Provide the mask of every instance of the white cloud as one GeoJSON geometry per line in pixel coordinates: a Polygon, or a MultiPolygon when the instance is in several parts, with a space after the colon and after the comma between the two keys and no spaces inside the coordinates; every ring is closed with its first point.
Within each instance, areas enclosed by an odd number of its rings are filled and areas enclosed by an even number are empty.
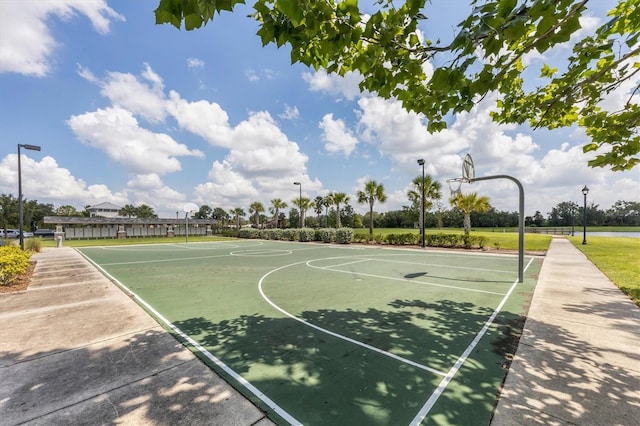
{"type": "Polygon", "coordinates": [[[204,68],[205,63],[204,62],[203,60],[195,58],[188,58],[187,60],[187,64],[188,68],[192,69],[193,68],[204,68]]]}
{"type": "Polygon", "coordinates": [[[358,142],[357,138],[353,136],[352,132],[347,128],[344,122],[340,119],[336,120],[333,118],[333,114],[326,114],[318,125],[323,131],[323,139],[325,142],[325,149],[330,152],[343,152],[348,157],[354,150],[358,142]]]}
{"type": "Polygon", "coordinates": [[[187,101],[181,98],[177,92],[171,91],[169,95],[169,101],[166,108],[171,115],[175,118],[181,128],[185,129],[203,138],[213,145],[223,147],[229,147],[233,146],[233,142],[227,114],[218,104],[209,102],[204,100],[192,102],[187,101]]]}
{"type": "MultiPolygon", "coordinates": [[[[23,154],[21,162],[22,188],[25,199],[35,199],[39,202],[51,202],[56,205],[69,204],[73,205],[77,208],[81,208],[85,205],[99,202],[108,201],[118,204],[125,204],[127,199],[126,192],[113,192],[104,185],[89,185],[84,181],[73,176],[68,169],[60,167],[54,158],[47,156],[37,161],[23,154]]],[[[0,182],[0,191],[4,193],[16,193],[17,184],[17,154],[9,154],[0,163],[0,174],[3,178],[0,182]]]]}
{"type": "Polygon", "coordinates": [[[114,20],[124,21],[124,17],[108,6],[105,0],[88,0],[82,1],[66,0],[31,1],[3,0],[0,3],[0,73],[11,72],[38,77],[42,77],[50,73],[52,67],[51,58],[55,49],[59,45],[53,37],[47,25],[47,21],[51,15],[65,20],[69,20],[79,13],[89,18],[95,30],[101,34],[109,33],[110,25],[114,20]]]}
{"type": "Polygon", "coordinates": [[[129,111],[118,107],[111,107],[106,109],[99,109],[95,112],[86,113],[72,116],[67,122],[75,134],[83,143],[103,151],[112,159],[126,166],[130,172],[142,174],[153,173],[163,174],[181,170],[181,166],[176,156],[189,156],[204,157],[199,150],[189,150],[186,145],[180,144],[165,134],[154,133],[139,126],[137,121],[129,111]]]}
{"type": "Polygon", "coordinates": [[[181,211],[186,199],[186,195],[172,189],[163,183],[159,175],[154,173],[138,175],[127,182],[127,192],[133,195],[134,205],[146,204],[153,208],[157,215],[163,212],[171,218],[174,211],[181,211]]]}
{"type": "Polygon", "coordinates": [[[93,82],[101,87],[101,94],[109,99],[114,106],[121,107],[154,123],[163,121],[166,117],[166,100],[163,91],[163,81],[151,68],[148,64],[145,64],[145,69],[142,74],[146,82],[142,82],[135,76],[129,73],[109,72],[104,80],[99,80],[87,69],[80,67],[79,74],[89,81],[93,82]]]}
{"type": "Polygon", "coordinates": [[[339,98],[343,97],[349,100],[353,100],[361,94],[358,84],[362,81],[362,77],[359,73],[353,72],[346,73],[344,77],[334,74],[328,74],[323,70],[320,71],[312,73],[307,72],[303,73],[303,79],[309,84],[309,88],[312,92],[315,91],[325,92],[331,95],[339,98]]]}
{"type": "Polygon", "coordinates": [[[291,107],[291,106],[285,104],[285,108],[284,112],[278,115],[281,118],[285,120],[294,120],[299,118],[300,114],[298,108],[295,106],[291,107]]]}

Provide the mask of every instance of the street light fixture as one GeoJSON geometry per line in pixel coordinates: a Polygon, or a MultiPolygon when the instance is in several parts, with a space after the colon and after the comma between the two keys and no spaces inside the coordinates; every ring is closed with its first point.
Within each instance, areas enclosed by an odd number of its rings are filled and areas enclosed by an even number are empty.
{"type": "Polygon", "coordinates": [[[422,166],[422,170],[421,193],[421,223],[421,245],[424,249],[425,245],[425,210],[424,212],[425,206],[425,173],[424,169],[425,161],[424,159],[418,159],[417,161],[418,165],[422,166]]]}
{"type": "Polygon", "coordinates": [[[583,223],[583,240],[582,244],[585,245],[587,244],[586,235],[587,212],[587,195],[589,191],[589,188],[585,185],[582,189],[581,191],[584,197],[584,209],[583,214],[584,212],[583,223]]]}
{"type": "Polygon", "coordinates": [[[20,249],[24,250],[23,222],[23,213],[22,194],[21,171],[21,148],[28,150],[40,151],[41,147],[40,146],[25,144],[17,144],[18,156],[18,193],[19,215],[19,237],[20,249]]]}
{"type": "Polygon", "coordinates": [[[299,196],[299,206],[300,210],[299,215],[299,228],[302,228],[302,195],[301,193],[302,189],[301,182],[293,182],[293,184],[299,186],[300,195],[299,196]]]}

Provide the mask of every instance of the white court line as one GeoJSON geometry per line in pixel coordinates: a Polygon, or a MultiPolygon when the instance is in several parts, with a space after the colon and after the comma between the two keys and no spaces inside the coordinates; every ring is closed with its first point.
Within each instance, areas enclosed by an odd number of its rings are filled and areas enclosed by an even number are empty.
{"type": "Polygon", "coordinates": [[[272,410],[290,424],[302,426],[302,423],[296,419],[283,409],[267,396],[215,356],[163,316],[143,299],[102,268],[102,267],[80,252],[80,254],[97,268],[105,275],[128,294],[132,296],[162,322],[194,347],[210,360],[232,377],[254,395],[262,401],[272,410]]]}
{"type": "Polygon", "coordinates": [[[394,260],[382,259],[375,259],[376,261],[385,262],[398,263],[415,265],[424,266],[432,266],[450,269],[463,269],[468,270],[488,272],[507,273],[512,274],[514,270],[505,270],[487,269],[481,268],[460,266],[447,264],[426,263],[418,262],[398,261],[394,260]]]}
{"type": "MultiPolygon", "coordinates": [[[[388,280],[392,280],[422,285],[446,288],[455,289],[465,291],[504,296],[504,293],[471,288],[454,286],[434,283],[415,279],[399,278],[359,272],[356,273],[361,276],[366,276],[388,280]]],[[[315,266],[309,263],[316,260],[307,261],[307,266],[312,268],[347,274],[353,274],[355,271],[345,271],[337,269],[331,269],[331,267],[323,267],[315,266]]]]}
{"type": "Polygon", "coordinates": [[[307,326],[329,335],[367,349],[380,354],[391,358],[401,362],[415,367],[441,376],[445,376],[445,373],[418,363],[408,359],[380,349],[362,342],[350,338],[323,328],[297,317],[280,307],[268,298],[263,289],[263,282],[270,274],[289,267],[305,263],[306,261],[302,261],[279,267],[268,272],[260,278],[258,285],[259,291],[265,301],[277,310],[283,314],[307,326]]]}
{"type": "Polygon", "coordinates": [[[150,260],[140,261],[120,262],[108,263],[104,263],[103,266],[126,265],[140,264],[151,263],[176,262],[187,260],[191,260],[206,259],[222,257],[229,257],[231,254],[222,254],[218,255],[202,256],[181,258],[163,259],[150,260]]]}
{"type": "MultiPolygon", "coordinates": [[[[426,402],[411,422],[409,426],[420,425],[431,409],[435,404],[450,382],[471,353],[485,334],[508,299],[511,294],[518,284],[517,278],[497,307],[481,329],[453,366],[442,380],[432,395],[426,402]]],[[[524,269],[526,271],[534,260],[532,257],[524,269]]]]}
{"type": "Polygon", "coordinates": [[[323,267],[319,267],[319,269],[326,269],[331,270],[331,268],[335,268],[348,265],[364,262],[366,262],[371,260],[373,259],[360,259],[355,261],[339,264],[335,265],[331,265],[323,267]]]}

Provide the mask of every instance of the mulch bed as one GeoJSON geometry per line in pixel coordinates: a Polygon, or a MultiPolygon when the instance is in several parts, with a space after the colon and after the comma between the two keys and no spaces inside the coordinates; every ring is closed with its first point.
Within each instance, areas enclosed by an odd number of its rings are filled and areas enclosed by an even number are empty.
{"type": "Polygon", "coordinates": [[[0,293],[10,293],[22,291],[26,290],[30,284],[35,267],[36,263],[35,261],[31,261],[28,269],[26,273],[20,276],[12,283],[8,285],[0,285],[0,293]]]}

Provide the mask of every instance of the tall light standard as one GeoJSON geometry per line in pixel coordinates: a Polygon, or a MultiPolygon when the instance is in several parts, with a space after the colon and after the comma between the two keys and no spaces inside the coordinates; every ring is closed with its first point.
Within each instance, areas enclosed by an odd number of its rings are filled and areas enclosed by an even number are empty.
{"type": "Polygon", "coordinates": [[[299,215],[299,228],[302,228],[302,201],[301,186],[301,182],[293,182],[293,184],[299,186],[300,195],[299,196],[299,206],[300,210],[299,215]]]}
{"type": "Polygon", "coordinates": [[[584,197],[584,207],[583,228],[583,240],[582,244],[585,245],[587,244],[586,235],[587,212],[587,195],[589,191],[589,188],[585,185],[582,189],[581,191],[584,197]]]}
{"type": "Polygon", "coordinates": [[[20,249],[24,250],[23,223],[23,213],[22,194],[21,171],[21,148],[29,150],[40,151],[42,147],[33,145],[25,144],[17,144],[18,156],[18,193],[19,215],[19,237],[20,249]]]}
{"type": "Polygon", "coordinates": [[[421,193],[421,207],[420,211],[421,217],[421,245],[424,249],[425,245],[425,210],[424,212],[425,206],[425,173],[424,169],[425,161],[424,159],[418,159],[417,161],[418,165],[422,166],[422,170],[421,193]]]}

